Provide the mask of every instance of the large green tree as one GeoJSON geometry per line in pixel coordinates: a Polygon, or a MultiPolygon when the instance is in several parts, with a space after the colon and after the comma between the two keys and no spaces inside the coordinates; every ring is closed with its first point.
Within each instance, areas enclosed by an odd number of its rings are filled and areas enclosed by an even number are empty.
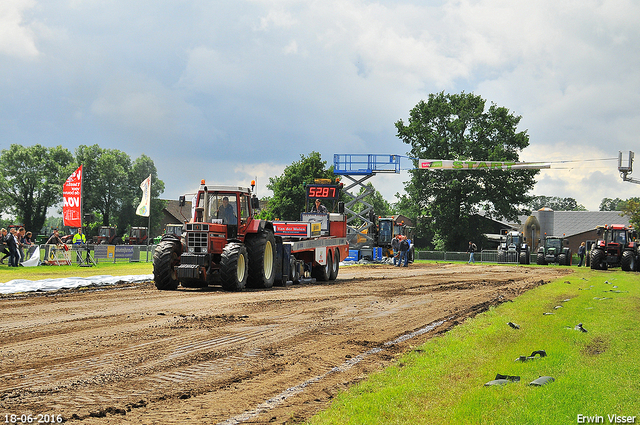
{"type": "Polygon", "coordinates": [[[144,154],[133,162],[129,155],[124,152],[114,149],[104,149],[97,145],[88,146],[82,145],[76,149],[76,160],[78,164],[83,164],[83,208],[85,213],[92,213],[102,222],[94,224],[117,226],[119,235],[125,234],[129,226],[147,226],[148,218],[135,216],[135,210],[141,198],[140,183],[151,174],[152,178],[151,195],[152,199],[151,208],[152,229],[159,226],[163,204],[157,197],[164,191],[164,182],[158,179],[157,171],[152,159],[144,154]]]}
{"type": "Polygon", "coordinates": [[[622,207],[624,202],[622,199],[618,198],[613,199],[611,198],[603,198],[599,206],[599,211],[617,211],[621,210],[622,207]]]}
{"type": "MultiPolygon", "coordinates": [[[[409,154],[412,158],[429,159],[502,161],[518,161],[520,151],[530,144],[526,131],[517,131],[521,117],[513,115],[508,109],[492,104],[486,109],[484,99],[471,93],[449,94],[441,93],[429,95],[428,101],[420,101],[410,112],[408,123],[400,119],[396,124],[398,137],[411,147],[409,154]]],[[[469,240],[479,240],[485,230],[473,224],[471,217],[482,209],[490,216],[515,220],[517,215],[527,212],[522,206],[530,202],[531,197],[527,194],[534,184],[537,170],[426,170],[416,169],[411,171],[411,178],[404,188],[415,205],[419,215],[432,218],[429,225],[446,250],[464,250],[469,240]]]]}
{"type": "Polygon", "coordinates": [[[535,196],[532,200],[527,206],[532,210],[538,210],[545,207],[550,208],[555,211],[586,211],[586,208],[582,204],[578,204],[575,199],[570,197],[566,198],[543,196],[535,196]]]}
{"type": "MultiPolygon", "coordinates": [[[[333,173],[333,166],[327,168],[326,161],[322,161],[321,156],[318,152],[313,151],[307,157],[300,155],[301,159],[286,167],[282,175],[275,177],[270,177],[267,188],[273,191],[273,196],[269,199],[266,216],[283,220],[299,220],[301,212],[305,210],[305,201],[306,195],[305,188],[305,184],[313,183],[315,179],[323,178],[335,180],[333,173]]],[[[325,205],[330,209],[331,205],[325,205]]]]}
{"type": "Polygon", "coordinates": [[[38,144],[28,147],[12,144],[9,149],[3,149],[0,155],[0,200],[5,212],[16,217],[18,223],[23,224],[27,230],[31,230],[35,234],[39,233],[45,222],[47,210],[62,201],[62,185],[73,170],[73,156],[68,150],[60,146],[48,148],[38,144]]]}
{"type": "Polygon", "coordinates": [[[630,222],[636,229],[640,228],[640,198],[630,198],[625,201],[621,202],[621,215],[625,215],[629,217],[630,222]]]}

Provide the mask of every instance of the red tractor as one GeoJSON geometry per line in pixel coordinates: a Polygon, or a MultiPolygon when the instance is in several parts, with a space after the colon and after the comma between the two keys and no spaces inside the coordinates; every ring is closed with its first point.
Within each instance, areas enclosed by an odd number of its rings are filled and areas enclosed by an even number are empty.
{"type": "MultiPolygon", "coordinates": [[[[338,273],[339,264],[348,254],[348,246],[346,238],[346,216],[341,213],[303,213],[300,222],[285,222],[261,220],[254,217],[254,210],[259,208],[259,201],[248,188],[220,186],[208,186],[202,180],[194,202],[194,217],[185,224],[183,235],[165,234],[155,249],[153,260],[155,286],[162,290],[175,290],[180,283],[183,287],[197,288],[220,283],[225,290],[240,291],[246,287],[269,288],[276,283],[297,282],[310,275],[319,280],[334,280],[338,273]]],[[[180,206],[184,205],[184,197],[180,197],[180,206]]]]}
{"type": "Polygon", "coordinates": [[[624,271],[639,271],[640,247],[636,239],[636,231],[623,225],[611,225],[600,226],[596,227],[599,238],[591,248],[590,259],[590,268],[597,270],[606,270],[610,267],[616,267],[620,266],[624,271]]]}
{"type": "Polygon", "coordinates": [[[125,238],[125,244],[130,245],[142,245],[146,244],[148,236],[147,227],[132,227],[129,236],[125,238]]]}
{"type": "Polygon", "coordinates": [[[109,244],[116,245],[122,243],[122,238],[117,236],[117,231],[116,227],[110,226],[101,226],[98,231],[98,235],[94,239],[94,244],[109,244]]]}

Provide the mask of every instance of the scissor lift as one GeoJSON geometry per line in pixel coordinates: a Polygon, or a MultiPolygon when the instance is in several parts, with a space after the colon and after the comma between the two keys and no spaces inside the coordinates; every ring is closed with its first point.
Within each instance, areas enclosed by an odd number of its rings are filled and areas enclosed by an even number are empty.
{"type": "Polygon", "coordinates": [[[370,228],[374,226],[373,220],[374,216],[373,205],[365,201],[365,197],[374,193],[372,188],[364,184],[370,178],[379,173],[400,173],[400,160],[401,156],[385,154],[334,154],[334,174],[343,176],[352,182],[343,188],[343,193],[351,199],[345,204],[345,212],[347,216],[347,239],[351,242],[360,236],[373,244],[374,240],[371,236],[370,228]],[[362,204],[366,207],[358,213],[353,209],[356,204],[362,204]],[[359,218],[364,223],[357,228],[350,224],[359,218]],[[351,193],[353,188],[357,189],[351,193]]]}

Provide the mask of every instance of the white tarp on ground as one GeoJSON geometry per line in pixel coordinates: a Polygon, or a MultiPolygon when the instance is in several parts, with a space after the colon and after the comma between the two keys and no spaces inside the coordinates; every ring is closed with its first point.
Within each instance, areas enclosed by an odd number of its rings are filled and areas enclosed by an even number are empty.
{"type": "Polygon", "coordinates": [[[74,277],[51,279],[47,279],[34,281],[23,279],[17,279],[4,283],[0,283],[0,294],[7,294],[24,292],[43,291],[52,291],[60,289],[69,289],[81,287],[113,285],[117,283],[136,283],[153,281],[153,274],[141,275],[113,276],[106,275],[86,277],[74,277]]]}
{"type": "Polygon", "coordinates": [[[21,263],[24,267],[34,267],[39,265],[40,261],[40,247],[36,245],[34,250],[33,248],[33,254],[32,252],[31,258],[21,263]]]}

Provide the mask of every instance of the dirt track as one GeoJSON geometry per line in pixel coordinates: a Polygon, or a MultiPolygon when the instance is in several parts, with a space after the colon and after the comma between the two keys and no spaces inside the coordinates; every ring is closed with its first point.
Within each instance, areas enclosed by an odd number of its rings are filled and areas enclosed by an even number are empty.
{"type": "Polygon", "coordinates": [[[489,307],[511,299],[529,289],[571,271],[567,268],[483,265],[421,264],[400,269],[391,266],[343,267],[334,283],[302,285],[232,294],[214,287],[203,290],[157,291],[153,284],[117,286],[107,290],[63,291],[52,294],[4,297],[0,300],[2,318],[0,324],[0,413],[4,414],[58,414],[71,423],[95,424],[252,423],[296,423],[327,407],[334,394],[393,361],[397,355],[489,307]]]}

